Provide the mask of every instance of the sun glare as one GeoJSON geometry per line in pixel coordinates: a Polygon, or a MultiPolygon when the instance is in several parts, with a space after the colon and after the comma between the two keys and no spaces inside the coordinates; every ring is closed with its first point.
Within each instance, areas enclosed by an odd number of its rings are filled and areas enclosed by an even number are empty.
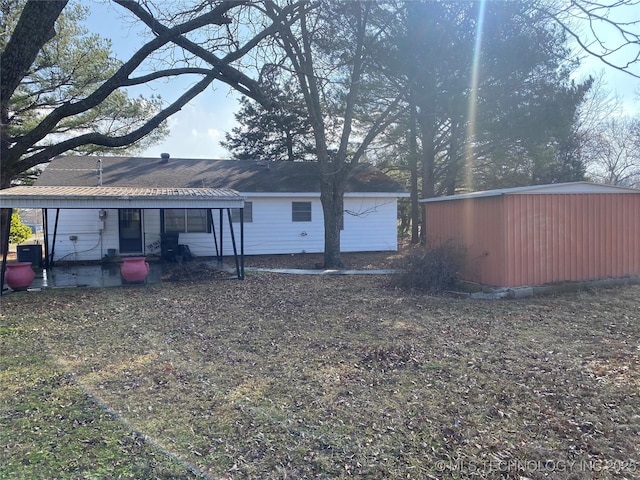
{"type": "Polygon", "coordinates": [[[475,135],[477,111],[477,92],[479,80],[479,68],[482,43],[485,10],[486,0],[481,0],[479,4],[478,17],[476,26],[476,30],[471,74],[470,91],[468,109],[468,114],[467,137],[470,141],[466,142],[465,153],[465,188],[473,191],[473,166],[474,160],[473,143],[473,138],[475,135]]]}

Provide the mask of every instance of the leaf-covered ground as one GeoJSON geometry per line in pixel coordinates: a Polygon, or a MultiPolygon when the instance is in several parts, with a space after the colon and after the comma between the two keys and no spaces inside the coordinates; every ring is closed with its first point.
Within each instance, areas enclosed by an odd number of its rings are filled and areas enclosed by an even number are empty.
{"type": "Polygon", "coordinates": [[[103,471],[116,472],[122,478],[359,478],[640,479],[640,285],[518,300],[485,301],[411,294],[389,287],[388,276],[296,276],[250,272],[245,281],[217,280],[180,281],[153,286],[107,289],[70,289],[8,295],[1,299],[0,338],[0,417],[1,478],[104,478],[103,471]]]}

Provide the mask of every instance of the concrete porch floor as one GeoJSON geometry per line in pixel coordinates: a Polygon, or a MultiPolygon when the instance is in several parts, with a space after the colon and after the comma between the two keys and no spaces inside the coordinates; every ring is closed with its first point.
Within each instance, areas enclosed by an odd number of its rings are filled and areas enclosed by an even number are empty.
{"type": "MultiPolygon", "coordinates": [[[[112,287],[161,283],[163,277],[179,264],[173,263],[149,262],[150,270],[144,284],[125,282],[120,273],[120,262],[104,264],[86,265],[65,264],[48,269],[34,268],[35,277],[28,291],[36,291],[53,288],[90,287],[112,287]]],[[[220,264],[215,260],[209,261],[198,261],[213,269],[223,271],[235,275],[235,270],[224,264],[220,264]]],[[[5,283],[3,287],[3,293],[13,292],[5,283]]]]}

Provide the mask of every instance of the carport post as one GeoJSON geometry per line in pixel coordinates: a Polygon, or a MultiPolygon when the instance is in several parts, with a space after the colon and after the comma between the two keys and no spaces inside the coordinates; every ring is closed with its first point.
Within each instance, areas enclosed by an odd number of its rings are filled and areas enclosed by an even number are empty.
{"type": "Polygon", "coordinates": [[[216,258],[218,261],[220,260],[218,244],[217,236],[214,218],[213,215],[213,209],[210,209],[209,213],[210,213],[211,226],[214,243],[216,258]]]}
{"type": "Polygon", "coordinates": [[[219,209],[219,215],[220,237],[220,250],[218,254],[218,262],[222,263],[223,259],[223,239],[224,235],[223,218],[223,208],[219,209]]]}
{"type": "Polygon", "coordinates": [[[244,272],[245,274],[244,265],[244,211],[244,207],[240,209],[240,253],[240,260],[241,264],[240,266],[242,274],[242,280],[244,280],[244,272]]]}
{"type": "MultiPolygon", "coordinates": [[[[244,280],[244,268],[241,269],[241,265],[240,260],[238,257],[238,253],[236,244],[234,231],[233,224],[231,216],[231,209],[227,208],[228,219],[229,223],[230,234],[232,243],[236,268],[237,276],[239,280],[244,280]]],[[[242,211],[242,209],[239,210],[242,211]]]]}
{"type": "Polygon", "coordinates": [[[11,220],[13,212],[13,207],[5,210],[8,212],[6,228],[2,239],[1,239],[3,249],[2,262],[0,274],[0,296],[4,290],[4,283],[6,268],[7,258],[9,246],[10,233],[11,227],[11,220]]]}
{"type": "Polygon", "coordinates": [[[53,237],[51,249],[50,260],[49,264],[52,268],[54,265],[54,261],[53,261],[55,250],[55,245],[57,237],[57,230],[58,226],[59,216],[60,209],[56,209],[56,215],[55,220],[53,237]]]}
{"type": "Polygon", "coordinates": [[[44,254],[45,260],[44,265],[45,269],[48,269],[50,265],[49,258],[49,242],[48,219],[48,209],[44,208],[42,209],[43,225],[44,247],[44,254]]]}

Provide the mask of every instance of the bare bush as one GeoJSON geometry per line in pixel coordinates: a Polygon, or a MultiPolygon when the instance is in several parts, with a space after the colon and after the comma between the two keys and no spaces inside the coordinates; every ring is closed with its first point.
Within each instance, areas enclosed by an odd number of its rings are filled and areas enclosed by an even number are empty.
{"type": "Polygon", "coordinates": [[[460,247],[449,245],[445,245],[437,247],[414,251],[404,259],[403,272],[397,276],[394,283],[397,287],[428,292],[440,292],[453,287],[457,283],[459,272],[464,262],[465,250],[460,247]]]}

